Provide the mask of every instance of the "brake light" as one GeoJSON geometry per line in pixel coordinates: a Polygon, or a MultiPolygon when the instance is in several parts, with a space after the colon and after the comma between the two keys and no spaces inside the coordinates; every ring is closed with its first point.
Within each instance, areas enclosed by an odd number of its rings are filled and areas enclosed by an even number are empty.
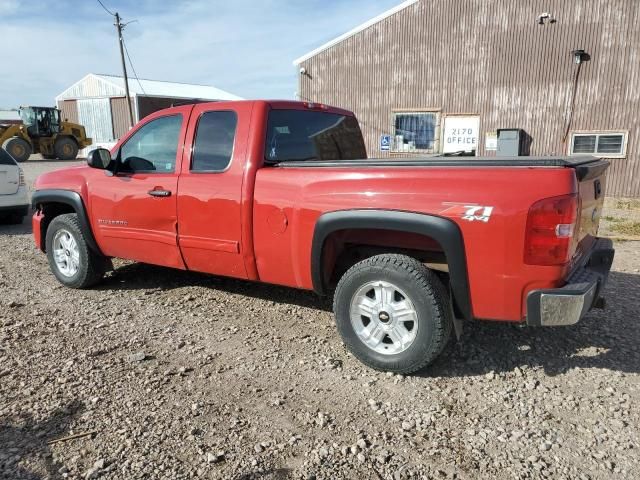
{"type": "Polygon", "coordinates": [[[20,167],[19,172],[19,186],[26,186],[26,183],[24,173],[22,169],[20,167]]]}
{"type": "Polygon", "coordinates": [[[328,110],[329,107],[327,105],[319,103],[307,102],[304,105],[309,109],[328,110]]]}
{"type": "Polygon", "coordinates": [[[544,199],[535,203],[529,210],[526,230],[524,259],[525,263],[531,265],[561,265],[566,264],[574,253],[575,247],[574,237],[578,215],[578,194],[573,194],[544,199]]]}

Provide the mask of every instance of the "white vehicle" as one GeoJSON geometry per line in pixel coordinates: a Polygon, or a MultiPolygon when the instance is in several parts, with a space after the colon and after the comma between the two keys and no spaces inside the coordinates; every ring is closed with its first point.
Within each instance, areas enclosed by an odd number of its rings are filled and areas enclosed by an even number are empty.
{"type": "Polygon", "coordinates": [[[21,223],[29,210],[29,198],[24,175],[22,170],[10,154],[0,147],[0,220],[8,219],[9,223],[21,223]]]}

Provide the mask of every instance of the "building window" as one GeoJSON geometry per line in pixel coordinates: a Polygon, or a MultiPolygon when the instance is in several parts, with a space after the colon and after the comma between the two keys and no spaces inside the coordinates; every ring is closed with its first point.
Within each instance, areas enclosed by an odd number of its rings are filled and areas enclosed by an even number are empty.
{"type": "Polygon", "coordinates": [[[394,132],[393,151],[398,152],[417,152],[435,153],[439,151],[439,133],[440,113],[435,111],[394,112],[394,132]]]}
{"type": "Polygon", "coordinates": [[[570,146],[570,155],[592,154],[607,157],[624,157],[626,153],[626,133],[620,132],[591,132],[587,133],[573,133],[570,146]]]}

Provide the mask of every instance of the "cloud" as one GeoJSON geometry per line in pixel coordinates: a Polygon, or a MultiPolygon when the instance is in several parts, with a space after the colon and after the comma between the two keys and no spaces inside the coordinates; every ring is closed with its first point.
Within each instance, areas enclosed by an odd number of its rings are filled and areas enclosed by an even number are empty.
{"type": "Polygon", "coordinates": [[[19,4],[18,0],[0,0],[0,18],[9,15],[14,14],[18,10],[19,4]]]}
{"type": "MultiPolygon", "coordinates": [[[[247,98],[293,98],[297,85],[296,69],[292,65],[293,59],[397,4],[397,0],[257,0],[161,2],[156,0],[118,4],[114,1],[103,2],[112,10],[119,10],[125,21],[137,19],[125,28],[125,39],[137,73],[143,78],[209,84],[247,98]]],[[[89,72],[120,74],[120,66],[116,36],[112,21],[97,3],[68,1],[19,3],[9,0],[0,0],[0,12],[5,8],[1,26],[4,47],[11,38],[21,47],[14,50],[0,48],[0,65],[5,66],[0,87],[0,105],[9,107],[27,103],[52,104],[56,95],[89,72]]]]}

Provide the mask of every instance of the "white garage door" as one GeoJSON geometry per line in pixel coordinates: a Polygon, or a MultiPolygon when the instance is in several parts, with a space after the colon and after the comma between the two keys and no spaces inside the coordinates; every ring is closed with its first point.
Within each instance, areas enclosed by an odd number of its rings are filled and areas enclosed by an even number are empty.
{"type": "Polygon", "coordinates": [[[95,99],[79,99],[77,103],[78,107],[78,115],[79,123],[85,126],[88,136],[92,138],[94,143],[110,142],[114,141],[110,102],[109,98],[99,98],[95,99]]]}

